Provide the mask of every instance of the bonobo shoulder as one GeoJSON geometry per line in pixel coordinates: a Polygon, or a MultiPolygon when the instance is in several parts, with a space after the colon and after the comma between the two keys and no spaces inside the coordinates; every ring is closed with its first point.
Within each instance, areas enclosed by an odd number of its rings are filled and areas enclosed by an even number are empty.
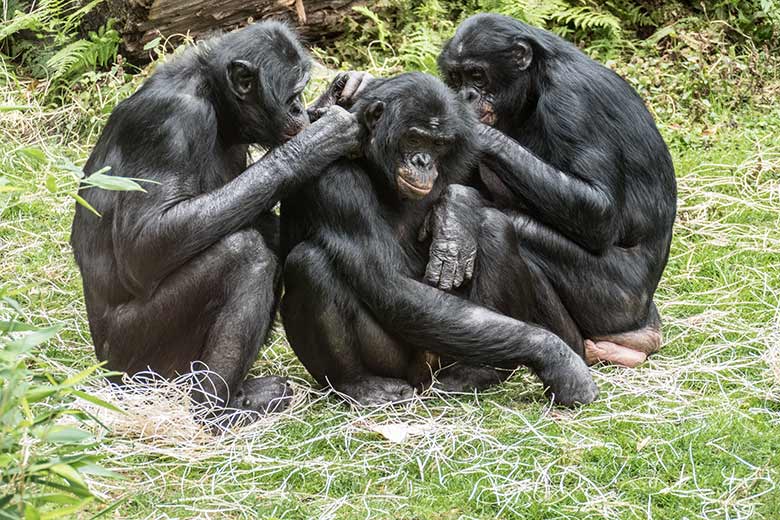
{"type": "Polygon", "coordinates": [[[163,151],[164,157],[148,157],[154,161],[175,160],[189,160],[201,153],[210,153],[216,142],[217,131],[215,111],[211,104],[199,96],[183,93],[164,93],[156,89],[148,90],[144,89],[117,106],[109,121],[107,130],[115,135],[121,146],[134,150],[144,149],[150,152],[163,151]]]}

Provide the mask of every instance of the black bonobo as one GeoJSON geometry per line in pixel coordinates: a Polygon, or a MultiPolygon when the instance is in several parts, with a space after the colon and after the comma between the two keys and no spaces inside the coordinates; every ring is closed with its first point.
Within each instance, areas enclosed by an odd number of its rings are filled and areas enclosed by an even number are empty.
{"type": "Polygon", "coordinates": [[[635,367],[661,346],[660,321],[653,297],[668,258],[676,207],[676,180],[669,152],[641,98],[623,79],[559,37],[502,15],[477,15],[465,20],[440,54],[439,67],[445,82],[474,107],[481,121],[476,140],[481,156],[479,170],[465,186],[452,187],[432,213],[430,228],[433,238],[426,280],[443,289],[461,286],[468,277],[468,267],[474,263],[502,272],[506,284],[521,263],[531,269],[536,290],[550,294],[545,326],[565,338],[573,322],[586,340],[575,347],[591,363],[602,360],[635,367]],[[479,256],[477,244],[491,227],[493,256],[479,256]]]}
{"type": "MultiPolygon", "coordinates": [[[[563,404],[590,403],[598,394],[584,361],[558,337],[541,327],[491,311],[479,301],[479,290],[463,295],[454,295],[422,283],[430,243],[418,240],[418,232],[432,205],[450,182],[463,181],[473,165],[470,149],[476,120],[468,105],[458,101],[442,82],[431,76],[411,72],[387,80],[372,80],[351,109],[363,127],[362,155],[355,159],[342,159],[332,164],[325,173],[282,202],[282,251],[289,251],[285,267],[285,293],[280,310],[288,338],[298,357],[320,384],[329,384],[365,405],[400,401],[412,395],[415,387],[425,385],[439,356],[492,366],[526,364],[538,375],[555,401],[563,404]]],[[[533,299],[524,299],[525,306],[533,305],[533,299]]]]}
{"type": "Polygon", "coordinates": [[[334,106],[311,126],[300,95],[309,80],[310,58],[288,28],[280,23],[259,23],[199,45],[159,67],[137,92],[116,107],[86,165],[86,174],[108,166],[112,175],[145,179],[146,193],[81,189],[80,194],[102,215],[101,219],[77,206],[71,241],[81,273],[90,327],[98,359],[107,361],[107,368],[132,374],[149,368],[166,377],[189,372],[193,362],[200,361],[216,374],[194,396],[218,421],[226,407],[264,412],[285,407],[291,393],[285,379],[274,376],[244,380],[267,334],[276,312],[281,288],[281,262],[278,256],[278,218],[271,211],[274,205],[337,158],[358,149],[359,124],[349,112],[334,106]],[[256,143],[271,150],[260,160],[247,168],[247,144],[256,143]]]}

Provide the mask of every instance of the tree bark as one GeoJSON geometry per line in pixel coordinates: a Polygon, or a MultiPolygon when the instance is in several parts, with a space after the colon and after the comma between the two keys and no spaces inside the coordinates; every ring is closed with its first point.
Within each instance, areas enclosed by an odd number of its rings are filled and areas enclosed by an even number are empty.
{"type": "Polygon", "coordinates": [[[149,60],[149,54],[143,46],[158,37],[180,39],[188,35],[196,39],[218,30],[232,30],[253,21],[273,19],[286,21],[294,25],[306,40],[317,41],[336,36],[345,28],[344,19],[356,15],[352,8],[356,6],[378,4],[380,0],[222,0],[217,2],[206,0],[105,0],[85,18],[84,30],[94,30],[104,24],[109,19],[115,20],[114,28],[123,36],[123,54],[134,62],[149,60]]]}

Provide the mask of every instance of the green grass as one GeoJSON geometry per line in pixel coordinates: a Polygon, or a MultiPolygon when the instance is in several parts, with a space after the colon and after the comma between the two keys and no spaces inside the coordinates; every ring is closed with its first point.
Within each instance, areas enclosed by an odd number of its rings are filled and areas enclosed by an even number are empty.
{"type": "MultiPolygon", "coordinates": [[[[669,266],[657,294],[666,340],[665,349],[636,371],[604,366],[592,369],[602,394],[595,404],[575,411],[550,408],[536,380],[520,370],[506,385],[476,396],[426,396],[398,409],[348,408],[330,392],[317,390],[279,332],[257,362],[255,372],[287,374],[296,381],[297,398],[291,410],[219,439],[200,431],[187,414],[186,391],[168,382],[147,386],[142,393],[114,393],[102,385],[88,390],[119,405],[128,412],[121,415],[80,402],[107,426],[98,430],[107,464],[127,477],[122,481],[90,478],[95,493],[106,502],[124,500],[116,513],[122,518],[178,517],[392,519],[686,519],[780,519],[780,281],[780,106],[755,102],[736,111],[712,112],[704,121],[687,124],[685,112],[659,125],[673,152],[679,182],[679,214],[669,266]],[[401,442],[388,441],[389,430],[407,435],[401,442]]],[[[46,349],[41,371],[62,377],[94,363],[79,278],[68,243],[75,179],[56,165],[66,158],[82,164],[123,80],[110,79],[96,104],[40,107],[29,83],[10,79],[0,85],[0,105],[28,105],[27,111],[0,112],[0,174],[25,191],[0,196],[0,281],[26,309],[25,320],[38,325],[63,322],[67,328],[46,349]],[[40,161],[21,151],[31,146],[44,151],[40,161]],[[53,193],[43,187],[48,175],[58,180],[53,193]]]]}

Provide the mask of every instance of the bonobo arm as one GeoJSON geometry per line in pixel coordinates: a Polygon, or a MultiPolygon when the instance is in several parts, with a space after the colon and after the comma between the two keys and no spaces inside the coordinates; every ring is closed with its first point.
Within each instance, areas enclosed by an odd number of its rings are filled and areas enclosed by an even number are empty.
{"type": "MultiPolygon", "coordinates": [[[[189,162],[190,171],[169,166],[173,171],[146,174],[146,178],[156,178],[162,185],[150,187],[148,194],[134,193],[120,196],[114,219],[114,246],[121,280],[129,291],[138,297],[149,297],[164,278],[221,238],[250,224],[294,189],[319,174],[324,166],[357,148],[359,127],[353,115],[335,106],[330,113],[285,144],[274,149],[236,178],[213,191],[199,194],[193,183],[206,176],[220,173],[205,170],[215,164],[214,158],[195,156],[189,162]]],[[[157,159],[151,156],[146,163],[157,159]]],[[[168,164],[177,164],[169,159],[168,164]]]]}
{"type": "Polygon", "coordinates": [[[527,365],[539,376],[558,402],[563,404],[588,403],[595,399],[597,391],[584,362],[559,338],[545,329],[507,317],[419,282],[406,274],[402,251],[388,223],[382,219],[379,205],[366,173],[342,162],[314,184],[314,198],[317,211],[316,217],[320,225],[312,241],[320,245],[358,297],[371,311],[374,317],[388,333],[421,350],[431,351],[473,364],[500,365],[527,365]]]}
{"type": "Polygon", "coordinates": [[[571,164],[572,172],[564,172],[548,164],[508,136],[493,128],[482,124],[478,133],[484,163],[491,168],[512,193],[527,207],[532,215],[558,231],[590,252],[599,253],[613,245],[617,234],[618,214],[622,186],[614,160],[595,145],[578,152],[571,164]]]}

